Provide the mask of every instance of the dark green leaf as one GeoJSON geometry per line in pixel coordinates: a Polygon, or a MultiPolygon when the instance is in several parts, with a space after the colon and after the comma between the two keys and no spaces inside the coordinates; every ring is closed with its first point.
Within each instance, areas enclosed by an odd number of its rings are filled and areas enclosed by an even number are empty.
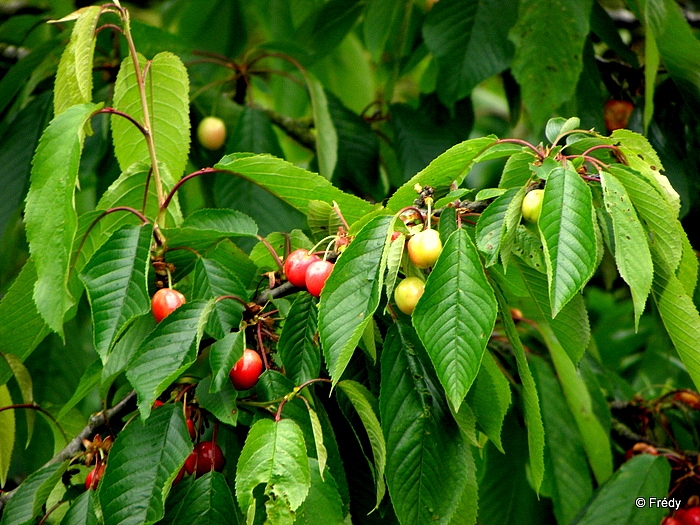
{"type": "Polygon", "coordinates": [[[278,139],[270,122],[262,111],[249,106],[245,106],[238,120],[238,122],[227,144],[227,150],[234,152],[268,153],[276,157],[283,158],[284,154],[278,139]]]}
{"type": "Polygon", "coordinates": [[[315,525],[319,523],[326,525],[341,525],[345,523],[342,507],[343,503],[338,493],[338,489],[334,479],[328,471],[323,478],[319,473],[319,466],[317,460],[308,457],[311,483],[308,495],[301,507],[297,510],[294,525],[315,525]]]}
{"type": "Polygon", "coordinates": [[[315,337],[317,330],[317,307],[316,302],[311,295],[302,293],[297,296],[285,320],[279,340],[277,349],[287,376],[298,385],[304,382],[319,376],[320,368],[320,353],[315,337]]]}
{"type": "Polygon", "coordinates": [[[511,404],[510,384],[490,354],[486,353],[484,357],[478,374],[472,388],[467,395],[466,401],[473,411],[480,429],[492,440],[499,450],[503,451],[501,440],[501,430],[504,418],[511,404]]]}
{"type": "Polygon", "coordinates": [[[96,492],[92,490],[87,490],[75,499],[61,521],[61,525],[98,525],[98,512],[99,504],[97,500],[96,492]]]}
{"type": "MultiPolygon", "coordinates": [[[[175,525],[183,523],[201,525],[212,524],[242,525],[244,522],[240,517],[229,486],[224,476],[216,471],[212,471],[199,478],[186,486],[186,490],[177,493],[179,503],[167,509],[162,523],[175,525]]],[[[173,489],[172,494],[177,490],[173,489]]]]}
{"type": "Polygon", "coordinates": [[[229,332],[224,338],[219,340],[212,345],[210,349],[209,359],[212,372],[212,377],[210,391],[212,393],[219,392],[229,381],[229,375],[230,371],[238,360],[242,357],[245,347],[245,331],[229,332]]]}
{"type": "Polygon", "coordinates": [[[197,400],[201,407],[210,412],[221,422],[234,426],[236,425],[238,416],[238,410],[236,405],[237,391],[233,386],[230,381],[225,382],[219,390],[215,393],[211,392],[212,381],[209,377],[200,381],[197,386],[196,393],[197,400]]]}
{"type": "Polygon", "coordinates": [[[100,360],[96,358],[87,368],[80,380],[80,382],[76,388],[74,393],[70,400],[63,406],[56,417],[56,420],[60,420],[73,408],[79,403],[99,385],[103,370],[102,364],[100,360]]]}
{"type": "Polygon", "coordinates": [[[13,496],[7,503],[4,509],[0,525],[29,525],[35,523],[35,519],[45,514],[42,508],[52,492],[61,479],[62,475],[68,466],[67,462],[57,462],[42,467],[31,474],[22,482],[13,496]]]}
{"type": "Polygon", "coordinates": [[[379,63],[382,54],[388,46],[387,44],[392,36],[398,29],[406,14],[411,8],[411,2],[408,0],[399,1],[395,0],[369,0],[364,16],[363,31],[364,39],[367,49],[371,54],[374,61],[379,63]]]}

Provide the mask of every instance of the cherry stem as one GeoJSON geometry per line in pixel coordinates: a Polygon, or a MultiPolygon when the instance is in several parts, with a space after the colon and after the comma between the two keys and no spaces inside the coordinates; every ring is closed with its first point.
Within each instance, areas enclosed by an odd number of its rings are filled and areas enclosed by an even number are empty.
{"type": "Polygon", "coordinates": [[[283,407],[287,402],[292,400],[297,397],[300,391],[306,387],[314,383],[319,382],[323,382],[332,383],[331,379],[323,378],[314,378],[303,383],[297,387],[296,387],[288,394],[283,398],[279,406],[275,417],[275,421],[278,422],[281,420],[281,414],[283,407]]]}
{"type": "Polygon", "coordinates": [[[243,305],[246,310],[248,310],[249,309],[248,304],[244,300],[237,296],[232,294],[228,294],[230,295],[223,295],[216,298],[216,302],[227,299],[231,299],[236,301],[243,305]]]}
{"type": "Polygon", "coordinates": [[[348,231],[349,233],[350,228],[339,207],[339,206],[336,201],[333,201],[333,209],[337,216],[341,221],[347,233],[348,231]]]}
{"type": "Polygon", "coordinates": [[[38,411],[42,413],[50,419],[58,429],[61,433],[67,444],[69,440],[67,436],[61,426],[52,414],[35,403],[28,403],[24,404],[18,404],[0,407],[0,413],[6,410],[23,409],[29,409],[38,411]]]}
{"type": "Polygon", "coordinates": [[[407,206],[405,207],[400,209],[396,214],[396,215],[400,220],[402,214],[407,211],[412,211],[410,210],[417,212],[421,220],[423,227],[425,227],[425,220],[424,215],[422,210],[415,206],[407,206]]]}
{"type": "Polygon", "coordinates": [[[43,525],[52,513],[59,507],[67,501],[63,500],[60,500],[51,507],[42,518],[38,523],[37,525],[43,525]]]}
{"type": "Polygon", "coordinates": [[[500,139],[496,141],[493,145],[504,143],[513,143],[522,145],[532,150],[536,154],[538,158],[542,159],[544,154],[540,151],[533,145],[525,140],[512,138],[503,138],[505,139],[500,139]]]}
{"type": "Polygon", "coordinates": [[[118,115],[130,121],[133,125],[137,127],[140,132],[144,135],[144,137],[148,135],[147,130],[136,120],[131,116],[121,111],[115,109],[111,107],[106,107],[96,111],[93,115],[102,113],[118,115]]]}
{"type": "Polygon", "coordinates": [[[263,236],[257,235],[258,240],[262,243],[269,252],[273,258],[281,274],[285,273],[284,272],[284,267],[282,262],[275,250],[269,242],[263,236]]]}
{"type": "Polygon", "coordinates": [[[168,194],[163,201],[160,207],[161,211],[166,210],[170,202],[179,188],[187,181],[199,176],[211,173],[234,173],[227,170],[223,170],[208,167],[189,174],[185,176],[176,183],[168,194]]]}
{"type": "Polygon", "coordinates": [[[259,352],[262,358],[265,370],[268,370],[270,367],[267,358],[264,346],[262,336],[262,332],[261,323],[259,320],[256,325],[256,336],[258,347],[259,352]]]}

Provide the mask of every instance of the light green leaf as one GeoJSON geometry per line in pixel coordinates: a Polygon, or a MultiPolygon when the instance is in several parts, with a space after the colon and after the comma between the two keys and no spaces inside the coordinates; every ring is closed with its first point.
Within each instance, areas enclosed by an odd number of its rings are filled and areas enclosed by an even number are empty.
{"type": "Polygon", "coordinates": [[[167,404],[160,407],[144,422],[137,420],[132,421],[118,435],[110,451],[108,464],[99,486],[99,497],[106,525],[153,524],[164,516],[164,502],[170,490],[172,482],[193,448],[182,410],[174,404],[167,404]]]}
{"type": "MultiPolygon", "coordinates": [[[[23,404],[30,404],[34,402],[33,393],[33,382],[29,372],[22,362],[19,357],[13,354],[4,354],[0,353],[0,359],[4,360],[10,368],[15,379],[20,389],[23,404]]],[[[25,414],[27,429],[27,447],[31,440],[33,432],[36,413],[32,410],[27,410],[25,414]]],[[[0,487],[4,486],[4,477],[0,477],[0,487]]],[[[0,428],[7,428],[1,424],[0,428]]],[[[0,467],[0,474],[3,472],[0,467]]]]}
{"type": "Polygon", "coordinates": [[[400,268],[406,241],[406,237],[403,233],[399,233],[398,237],[391,242],[387,256],[387,269],[385,279],[386,294],[388,298],[393,296],[394,289],[400,268]]]}
{"type": "Polygon", "coordinates": [[[482,360],[481,367],[472,387],[467,396],[466,400],[476,416],[476,421],[480,428],[499,449],[504,453],[501,441],[501,430],[505,416],[511,404],[510,384],[499,368],[491,354],[487,353],[482,360]]]}
{"type": "Polygon", "coordinates": [[[216,164],[213,168],[229,171],[233,175],[246,179],[265,189],[301,212],[307,214],[310,201],[319,200],[332,205],[334,201],[337,202],[345,218],[350,225],[377,207],[357,197],[347,194],[336,188],[327,180],[317,174],[307,171],[288,162],[268,155],[255,155],[238,153],[223,157],[220,162],[216,164]]]}
{"type": "Polygon", "coordinates": [[[535,160],[531,151],[526,151],[514,154],[508,158],[504,167],[499,183],[499,188],[521,187],[526,185],[533,175],[529,165],[535,160]]]}
{"type": "Polygon", "coordinates": [[[635,329],[638,328],[639,320],[644,310],[647,298],[650,292],[653,278],[653,267],[652,258],[647,241],[647,236],[638,218],[629,196],[622,183],[609,173],[605,171],[600,171],[605,207],[612,220],[614,235],[614,255],[620,276],[629,284],[633,300],[635,312],[635,329]]]}
{"type": "MultiPolygon", "coordinates": [[[[146,99],[157,159],[165,165],[169,173],[177,180],[182,176],[188,157],[190,142],[189,95],[189,82],[186,69],[180,58],[170,52],[161,52],[147,63],[143,56],[139,56],[139,66],[143,74],[146,69],[145,86],[146,99]]],[[[112,126],[115,154],[123,172],[136,162],[145,162],[151,165],[151,160],[145,137],[133,123],[118,115],[112,115],[112,126]]],[[[116,81],[114,91],[114,108],[129,115],[143,126],[147,127],[143,110],[142,102],[133,61],[130,56],[123,60],[116,81]]]]}
{"type": "Polygon", "coordinates": [[[476,248],[465,230],[459,229],[448,238],[438,259],[426,282],[425,291],[418,302],[412,317],[413,324],[434,365],[440,380],[455,411],[459,409],[466,394],[477,375],[485,348],[494,326],[497,313],[497,306],[493,291],[485,276],[476,248]]]}
{"type": "Polygon", "coordinates": [[[310,96],[315,129],[316,129],[316,154],[317,152],[320,175],[330,181],[337,162],[338,150],[338,136],[329,112],[328,101],[323,86],[314,76],[307,72],[304,76],[308,87],[310,96]]]}
{"type": "MultiPolygon", "coordinates": [[[[6,483],[11,461],[14,446],[16,429],[15,426],[15,417],[14,410],[9,409],[0,413],[0,442],[0,487],[4,487],[6,483]]],[[[8,389],[6,385],[0,385],[0,407],[12,406],[13,402],[8,389]]]]}
{"type": "Polygon", "coordinates": [[[343,226],[342,222],[335,211],[332,205],[323,201],[309,201],[308,206],[308,214],[307,219],[309,228],[314,236],[319,239],[323,238],[329,235],[334,234],[338,231],[339,227],[343,226]]]}
{"type": "Polygon", "coordinates": [[[570,99],[574,93],[579,76],[583,68],[583,51],[585,40],[589,33],[589,21],[593,0],[534,0],[521,5],[518,15],[518,20],[508,36],[515,45],[515,54],[511,66],[512,72],[522,90],[523,104],[529,112],[535,129],[539,129],[559,106],[570,99]]]}
{"type": "MultiPolygon", "coordinates": [[[[455,515],[460,498],[471,478],[475,477],[475,471],[468,446],[445,401],[441,388],[425,352],[412,327],[399,321],[389,328],[381,357],[381,373],[380,408],[387,451],[386,478],[393,505],[400,523],[448,523],[455,515]]],[[[468,407],[463,407],[458,414],[468,411],[468,407]]],[[[473,498],[471,507],[475,507],[473,498]]]]}
{"type": "Polygon", "coordinates": [[[320,350],[315,339],[317,331],[317,320],[318,312],[316,302],[310,294],[301,293],[296,298],[286,318],[278,343],[277,349],[287,376],[297,385],[319,376],[320,370],[320,350]]]}
{"type": "MultiPolygon", "coordinates": [[[[498,262],[501,243],[505,236],[507,231],[507,211],[509,210],[511,203],[519,192],[521,192],[521,188],[511,188],[494,200],[482,213],[477,221],[476,234],[476,244],[479,249],[485,258],[485,266],[488,267],[498,262]]],[[[513,237],[515,233],[514,227],[511,231],[513,237]]]]}
{"type": "Polygon", "coordinates": [[[337,386],[350,400],[353,406],[359,415],[367,433],[371,447],[374,460],[374,474],[377,492],[376,507],[378,507],[384,496],[386,490],[384,476],[387,455],[386,446],[380,423],[375,410],[376,401],[372,393],[359,383],[349,380],[345,380],[338,383],[337,386]]]}
{"type": "Polygon", "coordinates": [[[230,381],[225,382],[219,390],[215,393],[210,392],[213,384],[211,378],[207,377],[199,382],[196,389],[196,394],[197,400],[201,407],[210,412],[220,421],[226,424],[234,426],[237,424],[238,412],[236,401],[238,395],[237,391],[233,386],[230,381]]]}
{"type": "Polygon", "coordinates": [[[37,280],[34,289],[34,298],[39,312],[52,330],[62,336],[64,317],[75,301],[68,288],[68,283],[72,249],[78,223],[74,197],[81,153],[85,135],[84,126],[98,106],[90,103],[71,107],[55,118],[43,134],[33,160],[30,188],[27,197],[25,211],[25,226],[31,254],[36,266],[37,280]]]}
{"type": "Polygon", "coordinates": [[[567,133],[574,130],[580,126],[580,119],[576,117],[572,117],[568,119],[557,117],[549,120],[546,125],[545,134],[550,143],[557,144],[562,136],[567,133]]]}
{"type": "Polygon", "coordinates": [[[88,263],[84,266],[80,276],[86,288],[92,311],[95,347],[103,362],[106,362],[108,353],[113,343],[125,326],[137,316],[150,311],[150,298],[148,294],[146,277],[150,260],[150,248],[153,229],[149,224],[140,226],[126,226],[116,231],[93,255],[88,263]]]}
{"type": "Polygon", "coordinates": [[[229,380],[229,375],[230,371],[238,360],[242,357],[245,347],[245,331],[237,331],[235,332],[229,332],[224,338],[217,341],[210,348],[209,360],[212,371],[212,377],[210,389],[210,393],[215,393],[220,391],[229,380]]]}
{"type": "Polygon", "coordinates": [[[362,229],[336,262],[322,292],[318,319],[320,339],[330,375],[335,384],[339,381],[361,337],[366,326],[370,321],[379,304],[386,259],[395,218],[390,216],[380,216],[374,218],[362,229]]]}
{"type": "Polygon", "coordinates": [[[654,456],[647,454],[642,454],[636,456],[624,463],[607,482],[598,488],[589,504],[579,516],[573,521],[571,525],[597,525],[601,523],[617,523],[626,525],[649,524],[660,523],[664,515],[668,514],[668,509],[657,506],[652,507],[649,503],[651,498],[663,498],[657,494],[665,494],[669,487],[671,471],[668,461],[662,456],[654,456]],[[646,503],[642,508],[630,503],[638,500],[640,498],[646,503]]]}
{"type": "Polygon", "coordinates": [[[595,269],[597,244],[593,225],[592,200],[590,189],[575,171],[565,168],[554,168],[547,181],[538,225],[545,253],[552,317],[556,317],[559,312],[592,276],[595,269]]]}
{"type": "Polygon", "coordinates": [[[251,427],[238,460],[235,488],[238,502],[243,513],[247,518],[248,525],[253,525],[256,506],[253,490],[260,484],[264,484],[264,494],[269,497],[265,505],[268,511],[268,519],[272,513],[285,517],[279,521],[274,521],[281,525],[294,523],[294,513],[306,499],[311,482],[310,473],[302,431],[292,419],[285,419],[275,422],[269,419],[260,419],[251,427]]]}
{"type": "Polygon", "coordinates": [[[676,275],[679,281],[683,286],[686,293],[689,297],[693,297],[697,286],[698,272],[700,264],[698,257],[682,227],[679,224],[677,229],[682,232],[683,240],[683,252],[681,261],[676,272],[676,275]]]}
{"type": "Polygon", "coordinates": [[[59,62],[54,91],[54,114],[58,115],[73,105],[92,102],[93,70],[93,58],[96,40],[95,28],[102,10],[100,6],[89,6],[81,9],[76,12],[77,17],[70,40],[63,53],[59,62]]]}
{"type": "Polygon", "coordinates": [[[63,474],[68,466],[68,462],[55,462],[42,467],[30,474],[19,486],[13,496],[7,503],[4,509],[0,525],[29,525],[36,522],[36,519],[44,514],[43,506],[56,486],[60,481],[63,474]]]}
{"type": "Polygon", "coordinates": [[[321,424],[317,414],[309,405],[309,416],[313,433],[316,452],[318,472],[322,481],[324,478],[324,472],[328,456],[328,453],[324,444],[321,424]]]}
{"type": "Polygon", "coordinates": [[[127,371],[127,378],[137,392],[139,410],[144,421],[149,416],[153,402],[170,384],[179,374],[195,361],[198,345],[208,318],[215,302],[198,300],[182,305],[158,324],[158,325],[141,344],[129,364],[127,371]]]}

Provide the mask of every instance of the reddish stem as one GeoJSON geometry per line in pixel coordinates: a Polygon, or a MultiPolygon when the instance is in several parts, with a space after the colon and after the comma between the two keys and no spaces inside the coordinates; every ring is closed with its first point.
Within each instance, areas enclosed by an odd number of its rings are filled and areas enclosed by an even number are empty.
{"type": "Polygon", "coordinates": [[[290,397],[285,397],[281,402],[279,406],[275,417],[275,421],[278,422],[281,420],[281,415],[282,409],[284,405],[288,401],[294,398],[302,389],[311,384],[317,382],[323,382],[332,383],[331,379],[321,378],[315,378],[302,383],[299,387],[295,388],[294,396],[290,397]]]}
{"type": "Polygon", "coordinates": [[[498,140],[493,144],[508,143],[513,143],[522,145],[532,150],[540,159],[543,158],[542,152],[538,150],[535,146],[528,142],[524,140],[512,138],[507,138],[498,140]]]}
{"type": "Polygon", "coordinates": [[[262,338],[262,334],[261,323],[259,320],[256,325],[256,335],[258,346],[258,350],[262,357],[265,370],[270,369],[266,354],[262,338]]]}
{"type": "Polygon", "coordinates": [[[166,209],[177,191],[185,182],[199,176],[211,173],[234,173],[230,171],[218,169],[208,167],[189,174],[185,176],[176,183],[166,197],[163,202],[161,206],[161,210],[166,209]]]}
{"type": "Polygon", "coordinates": [[[144,127],[137,121],[131,116],[121,111],[115,109],[111,107],[107,107],[96,111],[94,114],[104,113],[117,115],[122,117],[128,120],[137,127],[142,134],[146,137],[148,136],[148,133],[144,127]]]}

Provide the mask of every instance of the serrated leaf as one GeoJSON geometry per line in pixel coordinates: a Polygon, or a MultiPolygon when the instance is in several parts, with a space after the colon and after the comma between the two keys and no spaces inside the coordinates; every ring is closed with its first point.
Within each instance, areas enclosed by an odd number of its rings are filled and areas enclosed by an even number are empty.
{"type": "Polygon", "coordinates": [[[405,206],[412,205],[417,195],[414,188],[415,184],[429,185],[435,188],[449,188],[452,183],[459,185],[470,170],[476,157],[497,141],[496,137],[489,136],[481,138],[468,140],[454,146],[435,158],[432,162],[403,185],[390,197],[386,205],[387,209],[393,212],[397,212],[405,206]]]}
{"type": "Polygon", "coordinates": [[[349,380],[338,382],[337,386],[349,399],[360,418],[367,433],[371,447],[374,460],[374,473],[376,488],[376,508],[380,505],[386,490],[384,475],[386,463],[386,445],[379,420],[376,411],[376,401],[372,393],[359,383],[349,380]]]}
{"type": "Polygon", "coordinates": [[[572,131],[580,126],[580,119],[576,117],[572,117],[568,119],[561,117],[557,117],[549,120],[546,125],[545,130],[545,134],[550,143],[555,144],[558,140],[559,136],[571,131],[572,131]]]}
{"type": "Polygon", "coordinates": [[[216,209],[201,209],[196,211],[187,217],[180,226],[180,231],[185,231],[192,230],[199,235],[205,235],[216,236],[217,240],[230,237],[256,237],[258,233],[257,225],[253,219],[247,215],[238,211],[229,209],[218,208],[216,209]]]}
{"type": "Polygon", "coordinates": [[[82,147],[85,135],[84,126],[98,106],[93,104],[83,104],[71,107],[55,118],[44,132],[32,162],[31,184],[26,202],[24,219],[31,254],[36,266],[37,280],[34,289],[34,298],[39,312],[52,330],[62,336],[64,316],[76,300],[67,288],[73,243],[78,223],[78,219],[75,207],[74,196],[82,147]]]}
{"type": "MultiPolygon", "coordinates": [[[[239,513],[236,508],[231,490],[224,476],[220,472],[212,471],[198,478],[191,483],[182,491],[177,493],[178,499],[178,504],[166,510],[165,516],[162,523],[175,525],[185,523],[201,525],[213,524],[239,525],[239,513]]],[[[175,495],[176,488],[170,493],[175,495]]]]}
{"type": "Polygon", "coordinates": [[[323,439],[323,434],[320,421],[315,411],[309,406],[309,411],[308,412],[313,433],[316,452],[317,466],[319,475],[322,481],[324,478],[324,472],[328,456],[328,454],[323,439]]]}
{"type": "Polygon", "coordinates": [[[651,253],[647,241],[647,236],[638,218],[632,203],[622,183],[609,173],[605,171],[601,171],[600,175],[605,207],[611,217],[614,235],[614,256],[620,276],[628,283],[632,295],[635,312],[635,330],[638,329],[639,320],[644,310],[647,298],[650,292],[654,273],[651,253]]]}
{"type": "Polygon", "coordinates": [[[545,455],[547,462],[546,477],[552,480],[553,491],[551,495],[554,505],[554,512],[559,523],[570,523],[582,507],[586,504],[593,492],[593,488],[578,428],[570,412],[558,381],[550,367],[542,358],[531,357],[530,363],[537,383],[545,429],[545,455]]]}
{"type": "Polygon", "coordinates": [[[448,238],[438,259],[426,283],[424,292],[417,304],[412,317],[413,324],[431,359],[452,406],[457,411],[478,372],[483,354],[496,320],[497,306],[492,289],[485,276],[476,248],[465,230],[459,229],[448,238]]]}
{"type": "MultiPolygon", "coordinates": [[[[485,266],[488,267],[498,262],[501,243],[507,231],[506,215],[511,203],[518,193],[521,192],[521,188],[511,188],[492,202],[480,216],[477,223],[476,232],[476,244],[478,248],[485,257],[485,266]]],[[[513,235],[516,231],[512,228],[513,235]]]]}
{"type": "Polygon", "coordinates": [[[35,523],[35,519],[44,514],[42,508],[51,493],[60,481],[62,475],[68,466],[68,462],[57,462],[43,466],[28,476],[19,486],[11,499],[7,503],[4,509],[0,525],[28,525],[35,523]]]}
{"type": "Polygon", "coordinates": [[[314,525],[318,523],[325,525],[344,525],[346,522],[343,515],[343,503],[340,497],[337,485],[333,477],[329,472],[325,478],[319,475],[320,465],[315,458],[308,458],[310,471],[311,483],[308,496],[297,511],[294,525],[314,525]]]}
{"type": "Polygon", "coordinates": [[[75,390],[69,401],[64,405],[56,416],[56,420],[59,421],[73,408],[99,385],[103,370],[101,359],[95,359],[87,368],[83,374],[78,385],[75,390]]]}
{"type": "Polygon", "coordinates": [[[101,514],[95,490],[87,490],[73,501],[60,523],[63,525],[98,525],[101,514]]]}
{"type": "Polygon", "coordinates": [[[693,297],[697,285],[698,273],[700,265],[700,261],[698,261],[698,257],[687,236],[679,224],[677,229],[682,231],[683,252],[681,260],[676,271],[676,275],[679,281],[683,286],[686,293],[689,297],[693,297]]]}
{"type": "Polygon", "coordinates": [[[284,514],[284,519],[274,523],[292,525],[294,512],[303,503],[307,496],[311,482],[303,435],[298,425],[290,419],[283,419],[278,422],[262,418],[251,427],[238,460],[236,480],[236,493],[239,506],[246,517],[248,525],[252,525],[255,514],[256,502],[253,490],[260,484],[264,485],[264,494],[270,497],[266,503],[269,519],[271,512],[284,514]]]}
{"type": "MultiPolygon", "coordinates": [[[[29,372],[22,362],[19,357],[13,354],[4,354],[0,353],[0,358],[6,362],[12,373],[20,389],[23,404],[30,404],[34,403],[33,390],[33,382],[29,372]]],[[[27,410],[25,414],[27,430],[27,447],[32,439],[36,413],[32,410],[27,410]]],[[[0,476],[0,487],[4,486],[4,476],[0,476]]],[[[0,424],[0,428],[10,428],[4,426],[0,424]]],[[[0,475],[2,472],[2,468],[0,468],[0,475]]],[[[5,403],[0,406],[6,406],[5,403]]],[[[9,449],[13,448],[9,445],[9,449]]]]}
{"type": "Polygon", "coordinates": [[[308,214],[309,201],[320,200],[332,205],[334,201],[337,202],[345,218],[350,225],[375,209],[373,205],[359,198],[343,192],[331,185],[329,181],[318,175],[296,166],[288,162],[265,154],[256,155],[237,153],[222,158],[220,162],[216,164],[214,168],[231,172],[231,174],[248,180],[263,188],[303,213],[308,214]]]}
{"type": "Polygon", "coordinates": [[[568,301],[583,287],[593,274],[595,267],[597,246],[593,222],[591,193],[587,185],[574,170],[559,167],[552,171],[547,181],[538,225],[545,253],[552,317],[555,317],[568,301]]]}
{"type": "Polygon", "coordinates": [[[126,226],[116,231],[93,255],[81,272],[80,276],[86,288],[92,311],[95,348],[104,363],[114,341],[126,324],[136,317],[149,311],[151,306],[146,277],[150,260],[150,250],[152,231],[152,225],[126,226]]]}
{"type": "Polygon", "coordinates": [[[696,388],[700,389],[700,353],[697,342],[700,341],[700,316],[691,298],[686,294],[682,284],[678,280],[676,276],[667,272],[663,267],[657,267],[652,288],[655,301],[665,327],[696,388]]]}
{"type": "Polygon", "coordinates": [[[76,11],[77,18],[69,42],[64,51],[59,62],[54,91],[54,114],[58,115],[73,105],[92,102],[93,58],[96,41],[95,31],[98,19],[102,11],[101,6],[88,6],[76,11]]]}
{"type": "MultiPolygon", "coordinates": [[[[169,173],[177,180],[182,176],[188,157],[190,142],[189,95],[189,82],[186,68],[178,56],[168,52],[161,52],[149,61],[139,55],[139,65],[142,74],[147,69],[144,81],[148,111],[157,159],[165,165],[169,173]]],[[[145,137],[130,121],[118,115],[113,115],[111,120],[115,155],[123,172],[136,162],[145,162],[149,164],[151,160],[145,137]]],[[[136,73],[131,56],[123,59],[114,88],[114,108],[129,115],[144,126],[148,125],[145,120],[136,73]]]]}
{"type": "Polygon", "coordinates": [[[537,130],[560,105],[569,100],[574,93],[579,76],[583,68],[583,49],[585,40],[589,32],[589,22],[591,9],[593,4],[593,0],[558,0],[555,4],[548,0],[537,0],[530,2],[520,10],[517,22],[510,31],[509,38],[515,45],[515,54],[511,66],[514,77],[522,88],[523,103],[530,114],[534,126],[537,130]],[[555,23],[559,28],[554,31],[555,23]]]}
{"type": "Polygon", "coordinates": [[[236,401],[238,395],[237,391],[233,386],[230,381],[224,383],[216,393],[210,391],[213,384],[211,378],[207,377],[199,382],[197,386],[196,393],[197,400],[201,407],[210,412],[221,422],[234,426],[237,424],[238,412],[236,401]]]}
{"type": "Polygon", "coordinates": [[[139,410],[144,421],[149,416],[153,402],[182,371],[195,361],[198,345],[208,318],[215,302],[198,300],[181,306],[163,320],[158,325],[141,344],[129,363],[126,374],[129,381],[137,392],[139,410]]]}
{"type": "Polygon", "coordinates": [[[516,230],[516,235],[512,249],[512,253],[516,255],[526,264],[532,268],[544,274],[546,271],[546,264],[544,256],[544,251],[542,243],[539,237],[534,234],[522,224],[516,230]]]}
{"type": "Polygon", "coordinates": [[[374,218],[362,229],[336,262],[322,292],[318,320],[320,338],[330,376],[335,384],[339,381],[367,324],[378,307],[383,280],[384,269],[395,217],[380,216],[374,218]]]}
{"type": "Polygon", "coordinates": [[[386,478],[393,505],[400,523],[448,523],[454,515],[466,484],[475,474],[469,448],[451,414],[425,352],[411,327],[399,322],[389,328],[381,358],[381,371],[380,410],[387,450],[386,478]]]}
{"type": "Polygon", "coordinates": [[[523,388],[522,391],[525,423],[527,428],[530,465],[533,489],[539,493],[544,475],[544,456],[545,438],[539,399],[534,379],[528,364],[525,351],[510,313],[508,303],[500,290],[495,286],[496,297],[501,311],[501,320],[507,337],[512,347],[523,388]]]}
{"type": "Polygon", "coordinates": [[[212,370],[212,377],[210,389],[211,393],[219,392],[229,380],[229,375],[230,371],[238,360],[242,357],[245,347],[245,332],[241,331],[227,333],[224,338],[217,341],[211,346],[209,356],[210,365],[212,370]]]}
{"type": "Polygon", "coordinates": [[[526,185],[533,175],[530,169],[530,165],[534,159],[532,152],[514,153],[506,162],[499,183],[499,188],[521,187],[526,185]]]}
{"type": "Polygon", "coordinates": [[[640,454],[625,462],[605,484],[598,488],[589,504],[571,525],[595,525],[606,522],[629,525],[641,523],[659,523],[669,510],[659,506],[646,505],[652,498],[661,498],[658,494],[668,490],[671,472],[669,462],[662,456],[654,456],[647,454],[640,454]],[[628,503],[639,498],[645,501],[645,506],[641,507],[628,503]]]}
{"type": "Polygon", "coordinates": [[[317,318],[318,314],[316,302],[312,295],[303,293],[298,295],[290,309],[281,332],[277,348],[278,353],[284,367],[285,373],[295,384],[299,385],[308,380],[318,377],[320,372],[320,350],[315,339],[317,331],[317,318]]]}
{"type": "MultiPolygon", "coordinates": [[[[0,428],[3,428],[0,432],[0,487],[4,487],[6,483],[11,461],[14,446],[16,429],[15,426],[15,417],[14,410],[4,410],[0,415],[0,428]]],[[[6,385],[0,385],[0,407],[12,406],[13,402],[8,389],[6,385]]]]}
{"type": "Polygon", "coordinates": [[[164,516],[164,502],[171,487],[172,482],[185,460],[192,450],[192,444],[182,410],[173,404],[167,404],[160,407],[145,421],[133,420],[118,435],[110,451],[108,464],[99,486],[99,497],[106,525],[153,524],[164,516]]]}
{"type": "Polygon", "coordinates": [[[505,416],[511,404],[510,384],[499,368],[491,355],[487,353],[483,358],[481,367],[472,387],[467,396],[466,401],[473,411],[480,429],[493,441],[497,448],[504,453],[501,441],[501,430],[505,416]]]}
{"type": "Polygon", "coordinates": [[[313,234],[321,238],[331,235],[338,231],[339,227],[343,226],[342,222],[335,211],[332,205],[326,202],[320,201],[309,201],[308,206],[308,214],[307,218],[309,228],[313,234]]]}

